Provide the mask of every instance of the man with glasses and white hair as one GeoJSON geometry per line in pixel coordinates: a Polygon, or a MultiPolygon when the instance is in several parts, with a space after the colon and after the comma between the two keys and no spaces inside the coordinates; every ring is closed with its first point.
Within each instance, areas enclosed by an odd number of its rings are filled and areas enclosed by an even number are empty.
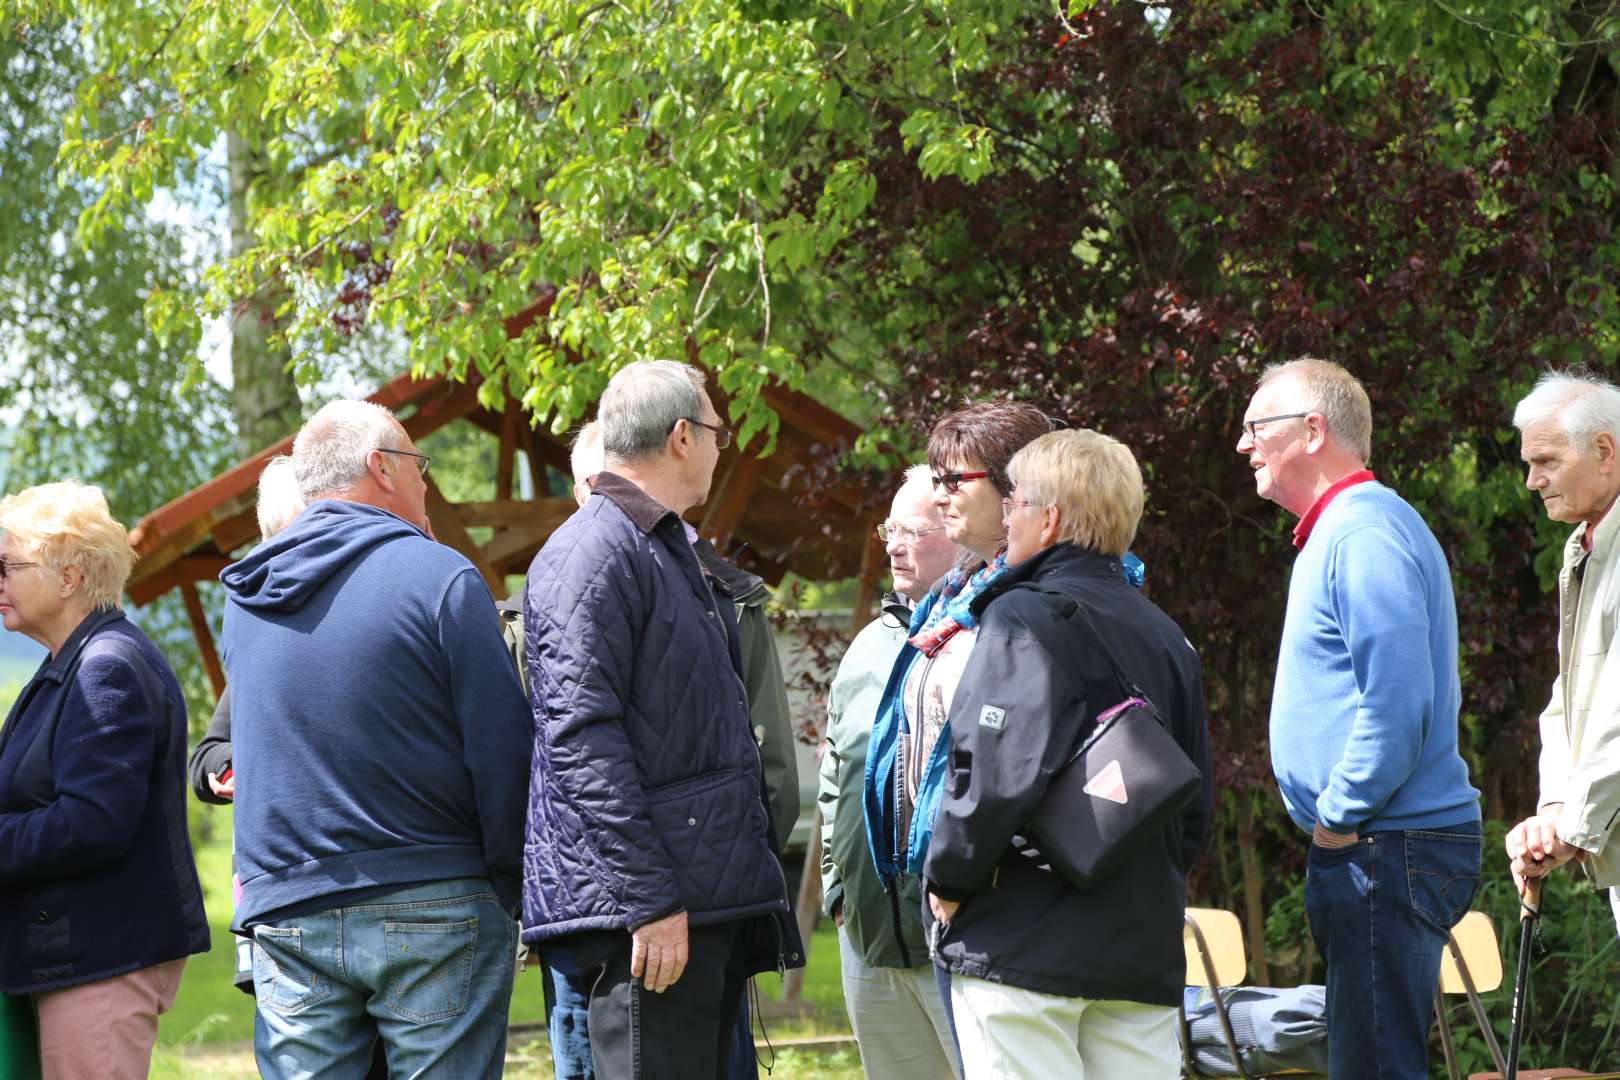
{"type": "Polygon", "coordinates": [[[401,1076],[501,1076],[517,936],[515,926],[532,726],[515,672],[506,658],[490,592],[469,560],[429,538],[425,506],[427,460],[389,411],[366,401],[336,401],[309,419],[295,440],[291,465],[307,507],[293,522],[220,575],[227,593],[222,639],[231,691],[236,844],[242,891],[232,931],[250,932],[255,942],[256,1054],[263,1077],[365,1076],[379,1035],[391,1070],[401,1076]]]}
{"type": "Polygon", "coordinates": [[[1305,899],[1311,931],[1326,964],[1330,1074],[1346,1077],[1427,1077],[1427,1038],[1443,946],[1477,890],[1482,840],[1478,797],[1457,748],[1460,689],[1455,606],[1447,557],[1418,513],[1368,470],[1372,425],[1370,402],[1359,381],[1337,363],[1306,357],[1266,369],[1244,415],[1238,449],[1254,471],[1258,494],[1298,517],[1292,540],[1299,553],[1293,566],[1272,701],[1270,731],[1273,764],[1287,811],[1310,836],[1305,899]]]}
{"type": "Polygon", "coordinates": [[[529,687],[535,730],[523,897],[523,939],[574,980],[590,987],[587,1026],[598,1078],[725,1077],[738,1005],[750,975],[804,963],[767,807],[759,750],[750,723],[733,600],[727,581],[705,571],[681,515],[707,499],[719,453],[730,441],[694,367],[671,361],[643,361],[626,366],[612,378],[598,405],[606,467],[591,480],[592,497],[545,543],[529,570],[524,609],[529,687]]]}
{"type": "Polygon", "coordinates": [[[1620,610],[1620,574],[1615,571],[1620,522],[1609,514],[1620,492],[1620,388],[1590,373],[1548,371],[1516,408],[1512,422],[1521,434],[1521,455],[1528,468],[1526,486],[1538,495],[1550,520],[1576,525],[1566,543],[1559,581],[1559,672],[1539,722],[1542,742],[1537,813],[1511,829],[1505,843],[1517,877],[1539,877],[1571,859],[1582,862],[1595,887],[1609,888],[1616,918],[1620,916],[1620,791],[1620,649],[1614,648],[1614,630],[1620,610]]]}
{"type": "Polygon", "coordinates": [[[933,973],[921,921],[921,895],[915,876],[902,877],[889,891],[878,878],[864,827],[863,777],[873,722],[889,675],[907,637],[913,607],[963,554],[949,539],[933,495],[930,467],[921,463],[908,469],[878,534],[888,554],[894,589],[882,598],[880,615],[859,632],[843,657],[829,690],[826,742],[821,758],[818,803],[822,816],[823,908],[838,926],[845,1002],[866,1075],[891,1080],[945,1080],[960,1073],[942,996],[933,973]]]}

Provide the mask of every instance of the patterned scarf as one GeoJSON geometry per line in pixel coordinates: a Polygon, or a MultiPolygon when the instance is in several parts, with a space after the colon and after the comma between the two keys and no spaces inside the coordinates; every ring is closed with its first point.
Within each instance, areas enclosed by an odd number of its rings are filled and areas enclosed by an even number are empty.
{"type": "Polygon", "coordinates": [[[932,592],[920,602],[912,618],[910,643],[928,657],[936,655],[956,632],[976,627],[978,620],[970,610],[972,601],[1007,570],[1005,549],[993,560],[969,576],[961,566],[948,572],[941,590],[932,592]]]}

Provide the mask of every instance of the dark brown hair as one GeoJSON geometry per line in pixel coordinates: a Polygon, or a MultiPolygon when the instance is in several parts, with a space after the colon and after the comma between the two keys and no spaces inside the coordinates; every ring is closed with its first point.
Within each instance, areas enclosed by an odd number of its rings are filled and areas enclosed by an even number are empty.
{"type": "Polygon", "coordinates": [[[1054,422],[1033,405],[1007,401],[986,401],[967,404],[937,421],[930,434],[927,450],[928,463],[936,474],[944,471],[949,460],[965,463],[979,462],[998,491],[1005,497],[1011,494],[1011,484],[1006,473],[1008,462],[1023,446],[1054,429],[1054,422]]]}

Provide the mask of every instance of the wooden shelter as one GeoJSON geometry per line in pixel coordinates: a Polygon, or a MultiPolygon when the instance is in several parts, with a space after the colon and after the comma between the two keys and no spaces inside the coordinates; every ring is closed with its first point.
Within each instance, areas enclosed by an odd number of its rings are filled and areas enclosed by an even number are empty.
{"type": "MultiPolygon", "coordinates": [[[[871,608],[884,562],[872,530],[877,517],[862,507],[862,492],[834,487],[810,502],[805,479],[819,447],[849,445],[860,432],[855,425],[804,394],[773,385],[763,393],[781,420],[775,451],[764,460],[756,456],[759,444],[723,451],[708,502],[687,515],[700,532],[739,563],[775,585],[790,570],[815,581],[859,576],[863,585],[855,609],[858,618],[871,608]]],[[[498,440],[494,500],[452,504],[428,476],[428,509],[437,539],[460,551],[477,567],[497,599],[507,595],[507,575],[522,575],[544,540],[577,508],[570,494],[553,494],[546,467],[570,476],[567,441],[529,425],[514,401],[497,413],[478,402],[476,375],[466,383],[440,378],[417,380],[406,374],[385,385],[368,399],[392,409],[417,442],[454,421],[468,422],[498,440]],[[524,450],[534,498],[513,498],[519,449],[524,450]],[[488,539],[478,543],[472,530],[492,529],[488,539]]],[[[213,579],[259,538],[254,502],[260,473],[271,457],[291,452],[291,435],[143,517],[130,535],[139,558],[127,586],[130,601],[140,606],[179,589],[208,676],[217,696],[226,681],[195,583],[213,579]]],[[[723,399],[715,404],[725,416],[723,399]]]]}

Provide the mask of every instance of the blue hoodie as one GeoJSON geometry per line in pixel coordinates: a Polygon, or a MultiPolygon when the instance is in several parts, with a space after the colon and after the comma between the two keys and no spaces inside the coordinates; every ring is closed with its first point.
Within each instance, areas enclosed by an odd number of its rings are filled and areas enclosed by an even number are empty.
{"type": "Polygon", "coordinates": [[[228,594],[221,639],[232,696],[236,848],[242,891],[234,928],[336,905],[395,887],[465,877],[489,877],[505,906],[516,908],[533,722],[503,640],[491,594],[469,561],[391,513],[359,503],[319,500],[286,529],[220,575],[228,594]]]}

